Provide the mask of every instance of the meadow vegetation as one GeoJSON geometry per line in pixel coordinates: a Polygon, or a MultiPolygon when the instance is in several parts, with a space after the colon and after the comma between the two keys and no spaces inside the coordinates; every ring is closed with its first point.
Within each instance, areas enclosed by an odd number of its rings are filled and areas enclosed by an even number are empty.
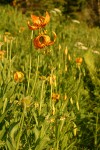
{"type": "MultiPolygon", "coordinates": [[[[89,28],[85,23],[70,19],[64,20],[63,15],[58,12],[50,12],[50,22],[43,28],[42,32],[49,36],[52,42],[54,40],[53,33],[54,31],[57,37],[53,45],[47,46],[41,49],[35,48],[33,41],[39,34],[40,30],[30,30],[26,22],[31,21],[30,14],[23,15],[23,14],[10,6],[0,6],[0,149],[3,150],[71,150],[100,150],[100,62],[100,29],[97,27],[93,28],[89,28]]],[[[44,36],[41,41],[45,40],[44,36]]],[[[45,17],[45,11],[43,15],[45,17]]]]}

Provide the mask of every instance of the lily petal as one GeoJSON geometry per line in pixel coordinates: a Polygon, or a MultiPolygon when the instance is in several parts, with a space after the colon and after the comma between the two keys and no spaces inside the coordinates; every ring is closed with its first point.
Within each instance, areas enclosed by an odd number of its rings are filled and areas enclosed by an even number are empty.
{"type": "Polygon", "coordinates": [[[37,48],[41,48],[39,49],[46,47],[44,46],[48,46],[53,45],[56,39],[56,34],[57,33],[53,32],[54,36],[54,41],[51,41],[49,36],[44,34],[42,34],[36,37],[33,42],[34,42],[34,46],[37,48]]]}
{"type": "Polygon", "coordinates": [[[48,12],[46,12],[46,16],[44,21],[44,25],[45,24],[49,23],[50,20],[50,16],[48,12]]]}
{"type": "Polygon", "coordinates": [[[28,24],[27,22],[29,29],[34,30],[36,30],[40,28],[38,26],[30,25],[30,22],[28,20],[28,24]]]}
{"type": "Polygon", "coordinates": [[[42,17],[38,17],[34,15],[31,15],[32,21],[34,24],[34,25],[39,26],[41,26],[41,24],[44,20],[45,18],[41,16],[42,17]]]}
{"type": "Polygon", "coordinates": [[[40,49],[45,47],[45,44],[41,42],[40,41],[41,35],[40,35],[34,39],[34,45],[36,48],[40,48],[40,49]]]}
{"type": "Polygon", "coordinates": [[[57,33],[53,32],[54,36],[54,40],[53,41],[49,41],[47,44],[47,46],[53,45],[56,40],[57,35],[55,34],[57,33]]]}

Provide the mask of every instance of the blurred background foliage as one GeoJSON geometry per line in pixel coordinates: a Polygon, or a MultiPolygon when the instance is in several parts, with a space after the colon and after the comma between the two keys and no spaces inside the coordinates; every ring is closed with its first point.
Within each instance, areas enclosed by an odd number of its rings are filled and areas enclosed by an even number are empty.
{"type": "Polygon", "coordinates": [[[0,0],[0,3],[3,4],[9,4],[21,10],[23,12],[21,13],[26,13],[28,14],[32,12],[35,12],[35,14],[42,13],[46,11],[51,11],[55,12],[55,8],[57,8],[56,13],[61,11],[64,18],[70,18],[77,19],[81,21],[85,21],[88,25],[92,26],[97,25],[95,26],[100,26],[100,0],[88,0],[90,1],[84,0],[52,0],[49,1],[45,0],[0,0]]]}

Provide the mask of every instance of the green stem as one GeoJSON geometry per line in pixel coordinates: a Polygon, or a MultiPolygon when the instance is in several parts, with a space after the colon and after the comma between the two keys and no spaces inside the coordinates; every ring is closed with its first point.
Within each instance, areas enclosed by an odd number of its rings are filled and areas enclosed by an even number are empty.
{"type": "Polygon", "coordinates": [[[10,50],[9,58],[10,62],[10,69],[11,67],[11,58],[12,46],[12,41],[11,39],[10,50]]]}
{"type": "Polygon", "coordinates": [[[25,106],[21,117],[20,124],[20,130],[18,134],[18,138],[16,146],[16,150],[19,150],[20,143],[20,139],[22,134],[22,130],[24,122],[25,110],[25,106]]]}
{"type": "Polygon", "coordinates": [[[57,150],[59,150],[59,141],[57,141],[57,150]]]}
{"type": "MultiPolygon", "coordinates": [[[[53,85],[51,83],[51,92],[50,103],[50,107],[52,107],[52,97],[53,89],[53,85]]],[[[51,70],[51,78],[53,76],[53,70],[51,70]]],[[[52,80],[53,79],[51,79],[51,80],[52,80]]]]}
{"type": "Polygon", "coordinates": [[[29,91],[30,81],[31,69],[31,52],[29,55],[29,70],[28,79],[27,92],[28,94],[29,91]]]}
{"type": "Polygon", "coordinates": [[[37,65],[35,78],[34,84],[31,92],[31,97],[32,95],[36,85],[37,78],[38,74],[39,62],[39,54],[37,60],[37,65]]]}
{"type": "Polygon", "coordinates": [[[32,65],[31,58],[32,60],[31,56],[32,46],[33,35],[33,31],[32,30],[31,37],[30,49],[29,54],[29,67],[28,80],[27,91],[27,95],[29,91],[30,81],[31,69],[31,63],[32,65]]]}
{"type": "MultiPolygon", "coordinates": [[[[9,67],[8,76],[8,80],[10,80],[11,75],[10,77],[11,71],[11,59],[12,47],[12,39],[10,45],[9,55],[8,55],[8,51],[7,54],[8,56],[7,57],[9,57],[9,67]]],[[[8,47],[7,48],[8,50],[8,47]]]]}
{"type": "Polygon", "coordinates": [[[39,115],[41,112],[41,110],[44,98],[43,100],[43,94],[45,81],[43,81],[41,91],[40,104],[39,115]]]}
{"type": "Polygon", "coordinates": [[[8,40],[7,42],[7,60],[8,58],[8,40]]]}
{"type": "Polygon", "coordinates": [[[98,114],[97,112],[96,122],[96,126],[95,139],[95,146],[97,146],[97,138],[98,126],[98,114]]]}
{"type": "Polygon", "coordinates": [[[59,140],[58,139],[59,135],[58,122],[57,117],[56,119],[56,150],[59,150],[59,140]]]}

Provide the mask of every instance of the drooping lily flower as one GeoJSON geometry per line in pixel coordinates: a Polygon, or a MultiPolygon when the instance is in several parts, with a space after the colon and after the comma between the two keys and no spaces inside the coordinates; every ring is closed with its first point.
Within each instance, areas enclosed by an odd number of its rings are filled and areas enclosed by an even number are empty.
{"type": "Polygon", "coordinates": [[[50,20],[50,16],[48,12],[46,12],[46,16],[45,17],[41,16],[37,17],[39,16],[31,15],[31,20],[32,18],[33,25],[30,25],[30,23],[28,20],[28,25],[29,29],[34,30],[45,27],[46,25],[47,24],[48,24],[50,20]]]}
{"type": "Polygon", "coordinates": [[[54,41],[51,41],[50,37],[48,35],[42,34],[41,34],[35,38],[33,42],[34,42],[34,46],[37,48],[40,48],[41,49],[47,46],[53,45],[56,39],[56,34],[57,33],[53,32],[54,36],[54,41]]]}

